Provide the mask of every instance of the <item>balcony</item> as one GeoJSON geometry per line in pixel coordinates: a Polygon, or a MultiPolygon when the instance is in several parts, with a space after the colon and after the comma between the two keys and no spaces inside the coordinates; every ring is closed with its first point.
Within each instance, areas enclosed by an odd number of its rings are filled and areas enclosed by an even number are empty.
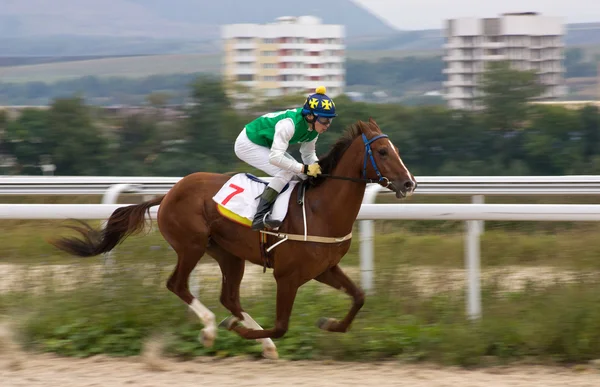
{"type": "Polygon", "coordinates": [[[238,75],[252,75],[256,74],[257,70],[255,68],[251,67],[235,67],[233,70],[233,74],[238,75]]]}
{"type": "Polygon", "coordinates": [[[471,74],[477,71],[475,68],[471,67],[462,67],[458,68],[446,68],[442,70],[443,74],[471,74]]]}
{"type": "Polygon", "coordinates": [[[257,44],[254,42],[237,42],[233,44],[232,47],[235,50],[254,50],[257,48],[257,44]]]}
{"type": "Polygon", "coordinates": [[[474,55],[456,54],[451,54],[453,55],[445,56],[443,57],[443,61],[447,62],[466,61],[473,61],[478,60],[478,56],[474,55]]]}
{"type": "Polygon", "coordinates": [[[485,54],[481,57],[483,61],[500,61],[505,60],[507,59],[506,55],[500,54],[485,54]]]}
{"type": "Polygon", "coordinates": [[[443,84],[444,87],[474,87],[477,83],[473,80],[450,80],[448,81],[444,81],[443,84]]]}
{"type": "Polygon", "coordinates": [[[469,100],[475,98],[469,94],[460,92],[451,92],[453,93],[445,94],[443,95],[444,99],[449,100],[461,100],[465,99],[469,100]]]}
{"type": "Polygon", "coordinates": [[[235,55],[231,57],[231,61],[233,62],[240,63],[252,63],[256,62],[257,58],[255,55],[235,55]]]}
{"type": "Polygon", "coordinates": [[[481,44],[481,47],[487,49],[499,49],[504,48],[507,46],[506,43],[502,42],[485,42],[481,44]]]}

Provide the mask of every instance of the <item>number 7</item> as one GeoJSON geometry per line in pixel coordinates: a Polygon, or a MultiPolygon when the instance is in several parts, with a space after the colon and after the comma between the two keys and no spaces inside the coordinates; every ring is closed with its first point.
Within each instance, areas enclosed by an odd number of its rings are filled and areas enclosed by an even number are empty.
{"type": "Polygon", "coordinates": [[[233,197],[234,196],[243,192],[244,190],[245,189],[234,184],[229,184],[229,188],[230,187],[234,189],[234,192],[233,192],[226,197],[222,202],[221,204],[224,205],[226,205],[233,197]]]}

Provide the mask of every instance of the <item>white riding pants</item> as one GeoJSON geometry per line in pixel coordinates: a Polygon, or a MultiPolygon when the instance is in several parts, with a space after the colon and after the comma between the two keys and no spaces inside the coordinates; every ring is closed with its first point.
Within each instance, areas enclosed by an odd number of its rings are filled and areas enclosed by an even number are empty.
{"type": "MultiPolygon", "coordinates": [[[[270,149],[266,147],[253,143],[247,136],[245,127],[238,136],[235,142],[234,149],[236,156],[243,161],[254,167],[263,171],[273,178],[268,186],[279,192],[280,192],[286,184],[296,176],[294,172],[285,170],[273,165],[269,161],[270,149]]],[[[290,154],[285,153],[285,156],[295,160],[290,154]]]]}

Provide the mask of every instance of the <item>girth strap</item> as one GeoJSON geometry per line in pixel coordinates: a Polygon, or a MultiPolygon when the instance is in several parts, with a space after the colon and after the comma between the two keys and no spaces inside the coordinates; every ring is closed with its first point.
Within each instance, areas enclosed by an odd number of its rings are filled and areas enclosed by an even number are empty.
{"type": "Polygon", "coordinates": [[[343,242],[352,238],[352,232],[342,237],[326,237],[295,234],[280,233],[260,230],[261,233],[275,236],[281,240],[269,247],[266,251],[268,252],[280,244],[286,241],[299,241],[306,242],[329,243],[339,243],[343,242]]]}

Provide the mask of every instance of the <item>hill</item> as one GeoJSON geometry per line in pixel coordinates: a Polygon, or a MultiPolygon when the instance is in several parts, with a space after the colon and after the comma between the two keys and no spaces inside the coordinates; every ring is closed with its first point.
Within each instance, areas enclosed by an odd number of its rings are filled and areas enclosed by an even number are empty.
{"type": "MultiPolygon", "coordinates": [[[[74,0],[3,0],[0,9],[0,57],[19,56],[95,56],[217,53],[221,47],[219,32],[221,25],[236,23],[268,23],[280,16],[314,15],[320,17],[324,23],[341,24],[346,28],[348,50],[380,51],[385,50],[440,51],[444,42],[443,30],[439,29],[412,31],[401,31],[394,28],[351,0],[334,0],[298,3],[278,0],[255,0],[251,1],[231,0],[90,0],[86,1],[74,0]]],[[[569,46],[600,45],[600,23],[577,23],[568,25],[565,43],[569,46]]]]}
{"type": "Polygon", "coordinates": [[[101,0],[91,1],[69,0],[55,0],[51,2],[44,0],[2,0],[0,11],[0,36],[13,38],[20,37],[68,35],[96,36],[141,37],[158,39],[173,38],[188,40],[207,40],[219,38],[219,26],[223,24],[244,23],[263,23],[270,22],[280,16],[314,15],[322,18],[325,23],[345,25],[348,36],[385,35],[397,31],[384,22],[350,0],[332,0],[301,3],[277,0],[254,0],[250,1],[230,0],[213,1],[209,0],[101,0]]]}

